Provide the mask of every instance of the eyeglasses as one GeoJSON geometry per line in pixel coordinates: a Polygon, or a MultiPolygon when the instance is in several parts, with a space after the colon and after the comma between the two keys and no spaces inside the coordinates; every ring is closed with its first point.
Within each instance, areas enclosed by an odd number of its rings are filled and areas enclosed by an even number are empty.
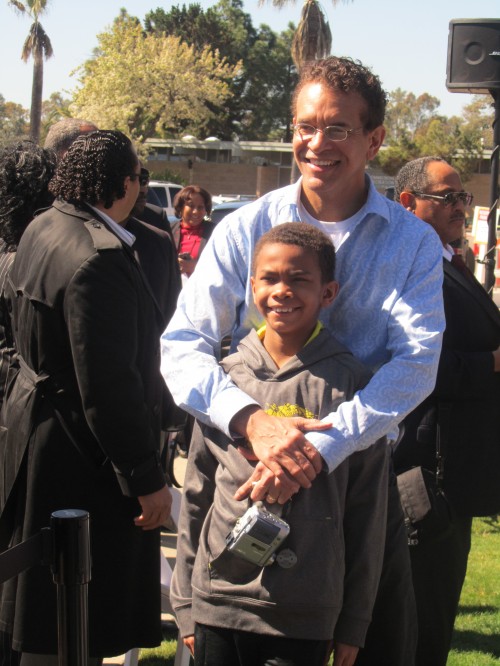
{"type": "Polygon", "coordinates": [[[306,141],[310,140],[315,136],[317,132],[321,132],[328,140],[335,142],[345,141],[351,134],[361,131],[364,128],[347,129],[340,126],[328,126],[322,129],[313,126],[305,123],[299,123],[293,126],[293,130],[299,135],[301,139],[306,141]]]}
{"type": "Polygon", "coordinates": [[[139,182],[140,186],[144,187],[144,186],[148,185],[149,181],[149,172],[146,174],[142,173],[138,176],[139,178],[139,182]]]}
{"type": "Polygon", "coordinates": [[[424,199],[431,199],[442,202],[446,206],[455,206],[459,200],[466,206],[470,206],[473,201],[473,194],[466,192],[450,192],[443,196],[437,195],[428,194],[421,192],[417,191],[413,191],[414,196],[424,199]]]}

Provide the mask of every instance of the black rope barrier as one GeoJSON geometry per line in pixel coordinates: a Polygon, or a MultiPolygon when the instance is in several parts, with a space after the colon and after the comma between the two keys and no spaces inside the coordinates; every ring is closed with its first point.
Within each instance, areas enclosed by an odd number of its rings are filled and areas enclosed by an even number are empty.
{"type": "Polygon", "coordinates": [[[54,512],[51,516],[50,527],[44,528],[36,535],[0,554],[0,584],[34,566],[39,564],[51,566],[53,580],[57,587],[58,662],[60,666],[88,666],[88,585],[90,581],[91,563],[90,547],[89,516],[88,512],[80,510],[63,510],[54,512]]]}

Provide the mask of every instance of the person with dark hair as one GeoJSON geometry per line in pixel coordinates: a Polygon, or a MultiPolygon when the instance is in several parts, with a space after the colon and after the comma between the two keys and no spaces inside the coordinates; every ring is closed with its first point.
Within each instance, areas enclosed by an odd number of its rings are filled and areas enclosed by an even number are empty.
{"type": "Polygon", "coordinates": [[[174,208],[176,217],[181,220],[172,224],[172,232],[178,256],[181,273],[189,278],[193,272],[200,256],[215,226],[204,218],[211,214],[212,206],[211,194],[206,190],[197,185],[190,185],[183,188],[174,198],[174,208]]]}
{"type": "Polygon", "coordinates": [[[9,376],[9,370],[17,366],[15,361],[16,353],[13,344],[9,315],[3,296],[3,292],[19,241],[26,228],[37,212],[51,205],[53,198],[48,189],[48,184],[55,172],[56,158],[52,151],[43,149],[31,141],[23,141],[16,144],[2,148],[0,152],[0,295],[2,295],[0,302],[0,407],[2,403],[9,376]]]}
{"type": "Polygon", "coordinates": [[[168,233],[172,238],[172,232],[170,223],[165,208],[147,202],[147,196],[149,187],[150,173],[147,168],[141,166],[140,178],[139,179],[140,187],[138,197],[131,214],[134,217],[139,220],[168,233]]]}
{"type": "Polygon", "coordinates": [[[44,147],[55,152],[58,160],[62,159],[72,144],[78,136],[95,131],[97,128],[94,124],[87,120],[72,118],[63,118],[50,126],[44,143],[44,147]]]}
{"type": "MultiPolygon", "coordinates": [[[[335,663],[351,666],[364,640],[376,594],[383,553],[387,497],[389,448],[384,439],[365,451],[353,455],[330,475],[323,471],[310,489],[300,493],[286,506],[263,504],[253,537],[248,530],[247,545],[229,546],[226,537],[239,524],[244,534],[246,506],[234,499],[234,494],[256,465],[242,456],[224,433],[204,425],[195,429],[184,484],[175,571],[173,575],[171,597],[183,639],[194,654],[195,664],[207,666],[261,666],[278,663],[293,666],[325,666],[335,637],[335,663]],[[279,515],[291,528],[274,554],[264,554],[279,515]],[[349,644],[337,639],[336,627],[350,637],[349,644]]],[[[261,236],[253,255],[251,284],[254,301],[266,324],[258,331],[253,330],[239,343],[238,350],[220,363],[240,388],[254,397],[267,413],[321,417],[335,410],[369,380],[370,372],[318,322],[318,313],[335,299],[339,287],[334,278],[335,251],[331,239],[313,225],[281,224],[261,236]]]]}
{"type": "MultiPolygon", "coordinates": [[[[53,196],[49,193],[48,184],[55,171],[56,163],[56,155],[50,150],[43,149],[31,141],[23,141],[0,149],[0,407],[2,404],[7,387],[19,368],[12,332],[9,312],[3,296],[5,286],[14,258],[18,243],[26,228],[37,212],[49,206],[53,200],[53,196]]],[[[16,666],[19,662],[18,653],[12,651],[10,633],[0,631],[0,665],[5,666],[16,666]]]]}
{"type": "MultiPolygon", "coordinates": [[[[500,420],[498,416],[500,401],[500,315],[497,307],[464,263],[461,255],[455,253],[450,243],[462,237],[466,207],[472,204],[472,194],[464,191],[459,173],[441,157],[428,156],[411,161],[400,169],[395,182],[396,201],[432,227],[442,245],[443,291],[446,324],[435,389],[403,422],[404,434],[395,451],[394,462],[397,474],[421,467],[437,480],[450,506],[449,524],[433,535],[426,534],[425,528],[410,527],[410,553],[418,616],[417,666],[446,666],[471,544],[472,517],[494,515],[500,513],[500,420]]],[[[404,491],[401,499],[405,508],[406,500],[404,491]]]]}
{"type": "MultiPolygon", "coordinates": [[[[375,157],[385,137],[383,122],[386,96],[377,77],[359,62],[334,56],[310,63],[302,69],[293,108],[294,126],[293,153],[302,175],[297,183],[270,193],[232,213],[218,224],[200,259],[199,266],[181,293],[177,309],[162,339],[162,371],[178,405],[237,441],[247,441],[259,460],[251,477],[240,489],[238,498],[284,503],[301,487],[310,488],[321,469],[335,470],[350,453],[363,450],[386,434],[391,442],[397,439],[399,422],[430,393],[434,385],[444,324],[441,285],[442,275],[440,243],[430,227],[378,193],[366,172],[366,163],[375,157]],[[258,402],[234,385],[217,364],[222,338],[231,334],[233,350],[245,334],[262,323],[262,317],[251,300],[250,271],[255,244],[263,233],[285,221],[310,222],[331,236],[337,251],[337,276],[340,286],[339,295],[319,316],[336,337],[375,373],[369,383],[319,424],[295,417],[288,420],[264,413],[258,402]]],[[[356,665],[412,666],[416,641],[416,616],[406,535],[395,479],[391,474],[384,566],[370,628],[356,665]]],[[[338,635],[338,640],[350,644],[348,635],[338,635]]]]}
{"type": "MultiPolygon", "coordinates": [[[[136,646],[154,646],[161,642],[160,609],[160,555],[159,528],[169,516],[171,500],[159,459],[159,443],[163,384],[158,368],[158,313],[155,301],[132,251],[133,236],[122,228],[137,198],[139,169],[138,158],[129,139],[118,131],[96,131],[76,139],[61,162],[49,187],[56,198],[52,207],[34,219],[22,236],[4,293],[12,316],[15,342],[21,367],[2,409],[0,505],[3,534],[10,531],[12,545],[34,535],[49,524],[51,512],[69,507],[87,510],[91,515],[92,580],[89,586],[89,624],[91,665],[100,664],[104,656],[121,654],[136,646]]],[[[22,653],[22,666],[57,664],[57,628],[56,591],[48,567],[34,567],[3,585],[0,612],[0,628],[12,634],[14,649],[22,653]]]]}

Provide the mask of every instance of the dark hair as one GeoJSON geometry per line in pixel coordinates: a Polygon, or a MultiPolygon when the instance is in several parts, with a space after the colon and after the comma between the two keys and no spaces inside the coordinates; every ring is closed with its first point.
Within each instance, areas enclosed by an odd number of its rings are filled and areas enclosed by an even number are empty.
{"type": "Polygon", "coordinates": [[[131,142],[121,131],[98,130],[91,133],[79,136],[73,143],[57,168],[55,176],[50,185],[50,189],[56,197],[78,204],[86,202],[92,205],[102,202],[106,209],[111,207],[114,201],[125,196],[124,180],[128,176],[134,177],[138,169],[138,159],[131,142]]]}
{"type": "Polygon", "coordinates": [[[48,189],[48,185],[55,172],[56,164],[56,156],[52,151],[44,149],[31,141],[26,140],[0,149],[0,236],[6,244],[9,251],[15,250],[24,231],[33,218],[36,211],[51,205],[53,198],[48,189]]]}
{"type": "Polygon", "coordinates": [[[333,90],[345,93],[358,93],[365,102],[365,108],[361,115],[365,131],[371,131],[383,124],[384,120],[387,101],[387,96],[381,85],[380,79],[367,68],[359,62],[347,57],[331,57],[307,62],[301,70],[299,81],[293,95],[292,104],[293,115],[296,116],[296,107],[298,95],[306,84],[313,83],[321,83],[333,90]]]}
{"type": "Polygon", "coordinates": [[[56,154],[59,161],[62,158],[72,144],[80,135],[97,130],[97,126],[90,122],[85,120],[72,118],[63,118],[52,125],[49,129],[44,143],[44,147],[53,150],[56,154]]]}
{"type": "Polygon", "coordinates": [[[331,239],[323,232],[316,227],[307,223],[293,222],[279,224],[260,237],[255,247],[252,262],[252,275],[254,275],[258,256],[265,245],[276,244],[294,245],[313,252],[317,255],[321,276],[322,282],[326,283],[334,280],[335,270],[335,250],[331,239]]]}
{"type": "Polygon", "coordinates": [[[209,192],[201,187],[196,185],[185,186],[175,197],[173,204],[176,217],[180,219],[182,218],[182,212],[185,205],[192,196],[194,194],[199,194],[203,199],[208,216],[212,209],[212,199],[209,192]]]}
{"type": "Polygon", "coordinates": [[[400,201],[400,194],[404,191],[412,192],[417,191],[425,192],[429,184],[428,169],[429,164],[435,162],[447,162],[443,158],[435,156],[426,156],[412,160],[402,167],[396,176],[394,187],[394,201],[400,201]]]}

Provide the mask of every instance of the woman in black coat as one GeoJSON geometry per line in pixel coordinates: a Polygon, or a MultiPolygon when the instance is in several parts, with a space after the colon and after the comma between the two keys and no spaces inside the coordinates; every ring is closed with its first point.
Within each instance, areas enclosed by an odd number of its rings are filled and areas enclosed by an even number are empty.
{"type": "MultiPolygon", "coordinates": [[[[53,206],[30,224],[19,244],[6,293],[12,315],[14,337],[20,360],[20,372],[3,406],[0,494],[3,528],[11,529],[13,544],[36,534],[49,524],[51,512],[68,508],[88,510],[91,522],[92,578],[89,588],[90,654],[97,665],[104,656],[120,654],[133,647],[158,645],[160,641],[159,526],[167,519],[171,503],[158,453],[163,381],[159,372],[159,333],[161,317],[129,243],[133,241],[117,223],[125,221],[137,197],[139,164],[130,141],[120,132],[98,131],[76,140],[59,166],[50,187],[57,198],[53,206]]],[[[24,654],[41,655],[47,665],[57,652],[56,590],[48,567],[34,567],[3,586],[0,628],[13,634],[13,647],[24,654]]]]}

